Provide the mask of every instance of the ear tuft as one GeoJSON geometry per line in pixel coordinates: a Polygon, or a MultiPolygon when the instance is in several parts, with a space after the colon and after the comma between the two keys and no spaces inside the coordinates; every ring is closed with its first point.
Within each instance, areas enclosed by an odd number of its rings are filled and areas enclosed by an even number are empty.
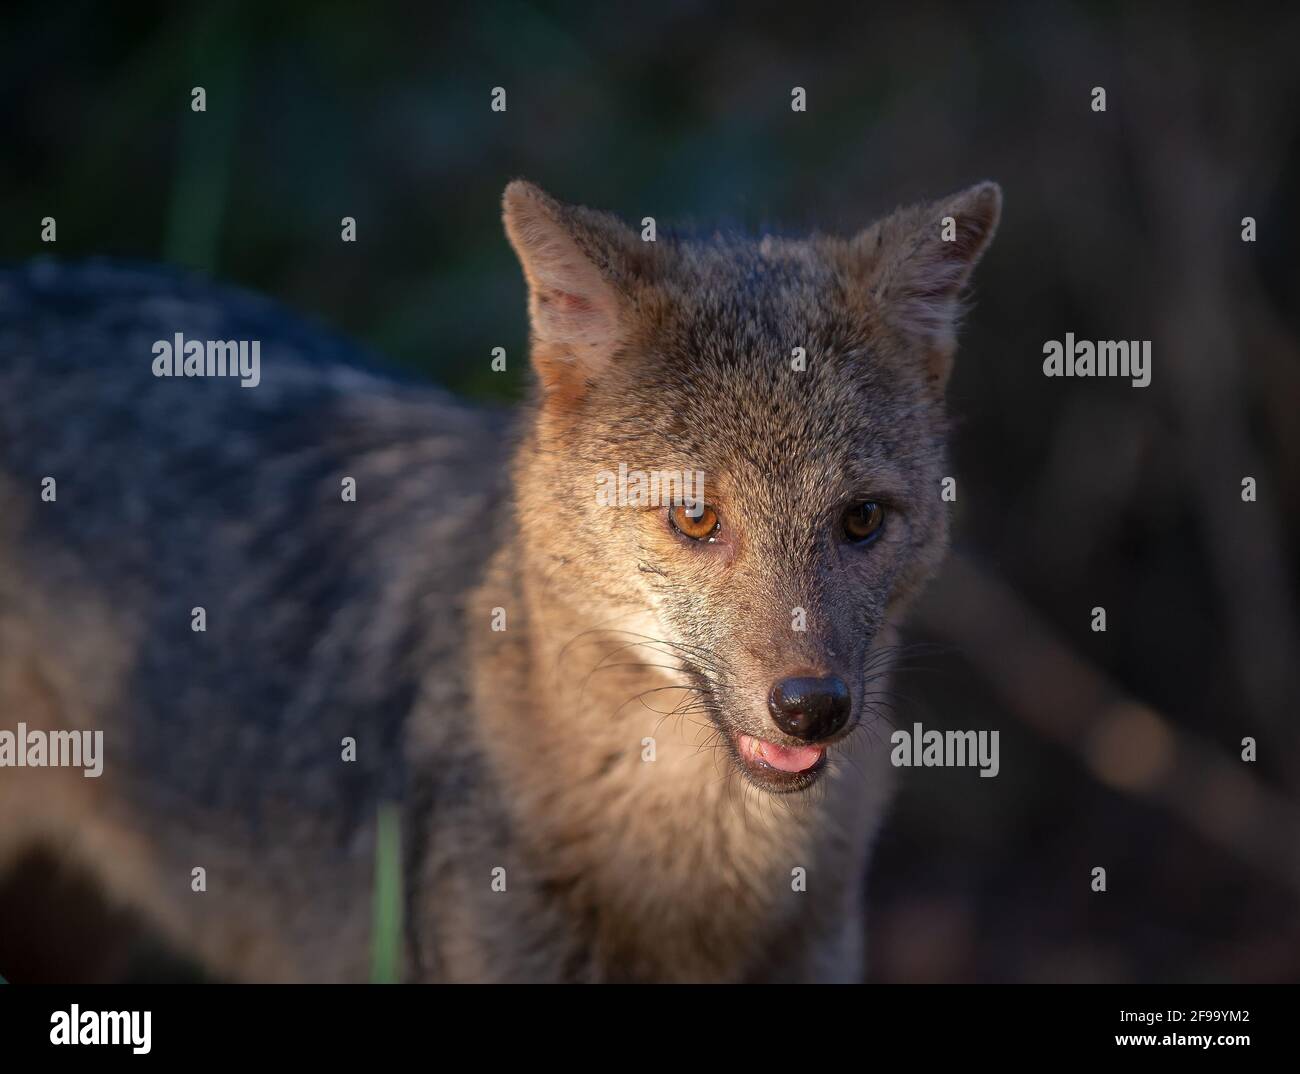
{"type": "Polygon", "coordinates": [[[943,216],[952,216],[956,224],[956,239],[950,244],[952,257],[966,267],[961,281],[963,285],[995,234],[1001,216],[1002,196],[1000,185],[991,181],[984,181],[953,197],[944,207],[943,216]]]}

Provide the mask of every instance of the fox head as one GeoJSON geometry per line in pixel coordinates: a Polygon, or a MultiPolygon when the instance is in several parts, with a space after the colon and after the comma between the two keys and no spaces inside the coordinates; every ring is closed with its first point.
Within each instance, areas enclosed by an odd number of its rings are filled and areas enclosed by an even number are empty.
{"type": "Polygon", "coordinates": [[[983,183],[938,202],[901,210],[852,237],[653,239],[605,213],[561,204],[531,184],[517,180],[504,191],[504,223],[527,280],[536,394],[531,435],[521,456],[520,526],[540,536],[574,589],[616,624],[620,608],[638,614],[636,633],[690,682],[697,711],[707,713],[733,760],[753,783],[772,791],[802,790],[818,778],[828,754],[870,714],[873,685],[884,668],[888,627],[938,564],[946,547],[944,387],[952,364],[961,292],[997,226],[1002,198],[997,184],[983,183]]]}

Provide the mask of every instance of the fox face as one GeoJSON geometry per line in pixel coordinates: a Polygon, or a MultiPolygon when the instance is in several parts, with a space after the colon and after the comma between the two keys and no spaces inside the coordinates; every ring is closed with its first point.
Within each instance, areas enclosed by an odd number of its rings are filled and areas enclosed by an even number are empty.
{"type": "Polygon", "coordinates": [[[533,364],[540,385],[521,524],[544,531],[593,602],[606,610],[629,609],[627,635],[652,641],[670,682],[687,682],[679,710],[706,715],[734,764],[755,785],[775,793],[805,790],[820,778],[831,752],[877,715],[878,682],[888,668],[892,624],[938,564],[947,544],[947,508],[941,497],[946,429],[943,392],[953,357],[960,293],[998,224],[1001,192],[987,182],[939,203],[903,210],[850,238],[646,240],[611,216],[560,204],[530,185],[514,182],[505,193],[505,223],[529,284],[533,364]]]}

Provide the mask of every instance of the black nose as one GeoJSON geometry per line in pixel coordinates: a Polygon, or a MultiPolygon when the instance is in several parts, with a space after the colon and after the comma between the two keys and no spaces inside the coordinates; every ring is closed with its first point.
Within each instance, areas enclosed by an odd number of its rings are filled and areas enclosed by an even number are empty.
{"type": "Polygon", "coordinates": [[[776,683],[769,696],[768,705],[777,726],[785,733],[801,740],[812,742],[828,738],[844,727],[851,712],[851,698],[848,688],[840,678],[832,677],[788,677],[776,683]]]}

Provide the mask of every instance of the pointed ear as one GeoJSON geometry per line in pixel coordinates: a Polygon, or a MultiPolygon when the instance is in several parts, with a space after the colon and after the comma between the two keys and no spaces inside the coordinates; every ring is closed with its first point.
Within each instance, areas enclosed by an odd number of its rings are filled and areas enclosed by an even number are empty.
{"type": "Polygon", "coordinates": [[[874,306],[885,323],[924,353],[927,380],[941,391],[951,370],[961,309],[960,297],[973,269],[994,235],[1000,217],[1002,197],[999,185],[985,181],[949,198],[899,211],[872,226],[854,240],[855,259],[863,269],[874,306]]]}
{"type": "Polygon", "coordinates": [[[502,200],[505,231],[520,261],[528,285],[533,363],[548,397],[555,393],[572,402],[581,397],[589,382],[599,377],[615,352],[627,341],[629,320],[627,276],[639,255],[636,235],[613,216],[561,204],[532,184],[518,179],[507,186],[502,200]]]}

